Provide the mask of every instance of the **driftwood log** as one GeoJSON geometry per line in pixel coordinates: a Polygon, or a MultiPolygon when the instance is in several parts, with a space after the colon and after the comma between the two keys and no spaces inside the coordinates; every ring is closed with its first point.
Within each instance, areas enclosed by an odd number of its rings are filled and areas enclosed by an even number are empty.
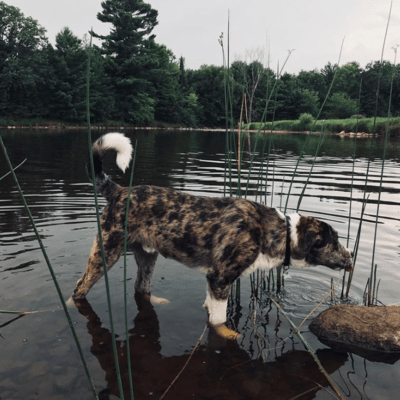
{"type": "Polygon", "coordinates": [[[310,325],[310,331],[316,335],[320,341],[336,350],[343,351],[350,351],[375,361],[380,361],[392,363],[400,358],[400,306],[384,306],[368,307],[355,305],[341,304],[328,309],[322,312],[310,325]]]}

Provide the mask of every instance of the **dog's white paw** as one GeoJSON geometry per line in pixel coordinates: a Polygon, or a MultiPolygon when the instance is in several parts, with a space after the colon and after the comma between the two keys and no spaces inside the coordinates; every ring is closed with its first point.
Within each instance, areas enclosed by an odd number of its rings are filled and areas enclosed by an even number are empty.
{"type": "Polygon", "coordinates": [[[157,304],[164,305],[168,304],[171,302],[167,299],[163,298],[152,295],[151,296],[150,300],[153,305],[157,304]]]}
{"type": "Polygon", "coordinates": [[[74,301],[72,297],[72,295],[66,302],[66,306],[69,308],[75,305],[74,301]]]}
{"type": "Polygon", "coordinates": [[[242,338],[242,335],[235,331],[227,327],[226,324],[219,324],[217,325],[210,325],[212,329],[216,332],[217,335],[225,339],[232,340],[237,340],[242,338]]]}

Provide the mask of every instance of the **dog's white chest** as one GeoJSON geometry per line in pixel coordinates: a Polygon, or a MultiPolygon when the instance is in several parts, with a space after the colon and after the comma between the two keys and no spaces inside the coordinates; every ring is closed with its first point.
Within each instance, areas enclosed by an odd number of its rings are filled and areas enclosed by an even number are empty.
{"type": "Polygon", "coordinates": [[[259,255],[253,264],[242,273],[242,276],[246,276],[253,272],[254,272],[258,269],[264,269],[268,270],[275,267],[279,266],[282,262],[283,260],[280,258],[272,258],[264,254],[260,253],[259,255]]]}

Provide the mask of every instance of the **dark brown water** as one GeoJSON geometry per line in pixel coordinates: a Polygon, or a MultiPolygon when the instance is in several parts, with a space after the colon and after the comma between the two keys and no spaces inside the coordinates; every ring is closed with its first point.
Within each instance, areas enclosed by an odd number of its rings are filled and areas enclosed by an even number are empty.
{"type": "MultiPolygon", "coordinates": [[[[11,314],[0,314],[0,399],[91,399],[92,394],[50,275],[11,177],[0,180],[0,310],[52,310],[15,319],[11,314]]],[[[290,399],[302,394],[301,399],[331,399],[327,382],[297,337],[289,336],[292,332],[286,320],[269,301],[266,293],[261,291],[257,299],[252,297],[250,278],[241,278],[241,301],[234,301],[229,312],[229,324],[243,335],[239,343],[223,343],[208,330],[185,370],[167,394],[165,399],[290,399]]],[[[83,273],[96,230],[92,190],[85,173],[84,163],[87,150],[87,133],[78,131],[46,132],[12,130],[0,132],[14,165],[28,159],[16,172],[65,297],[69,297],[77,280],[83,273]]],[[[136,272],[135,260],[130,256],[129,283],[132,294],[129,299],[129,341],[131,345],[135,399],[159,399],[186,362],[207,321],[206,313],[202,308],[206,286],[204,276],[170,260],[159,258],[153,282],[153,294],[172,300],[167,306],[152,306],[134,298],[132,290],[136,272]]],[[[135,131],[127,134],[138,143],[134,184],[151,184],[176,188],[194,194],[222,196],[224,184],[225,134],[212,132],[135,131]]],[[[318,217],[332,224],[338,231],[342,242],[346,245],[349,214],[354,141],[327,136],[317,159],[301,207],[301,213],[318,217]]],[[[301,330],[347,399],[397,399],[400,376],[400,361],[368,358],[353,353],[337,354],[322,344],[309,332],[307,322],[301,330]]],[[[400,268],[399,143],[392,139],[387,151],[375,256],[380,280],[379,299],[385,304],[399,303],[400,268]]],[[[111,346],[111,334],[103,280],[94,287],[80,310],[73,307],[70,311],[97,390],[104,399],[119,398],[111,346]]],[[[367,163],[370,158],[370,178],[367,184],[369,199],[364,218],[360,248],[351,294],[353,302],[360,302],[370,270],[383,147],[381,141],[357,140],[349,248],[353,247],[360,216],[367,163]]],[[[241,184],[243,194],[248,186],[248,197],[277,207],[285,205],[290,179],[305,137],[301,135],[274,136],[274,152],[268,166],[268,187],[265,193],[266,162],[261,166],[262,140],[258,140],[257,155],[248,184],[249,154],[245,151],[241,184]]],[[[291,270],[285,276],[285,290],[279,297],[280,304],[298,325],[329,291],[332,276],[335,282],[342,276],[337,272],[318,267],[307,270],[291,270]]],[[[124,386],[128,387],[122,291],[122,261],[109,271],[115,328],[124,386]]],[[[294,181],[288,211],[292,213],[308,175],[319,138],[312,136],[294,181]]],[[[121,177],[111,156],[104,167],[119,183],[127,184],[127,177],[121,177]]],[[[0,178],[8,171],[2,154],[0,160],[0,178]]]]}

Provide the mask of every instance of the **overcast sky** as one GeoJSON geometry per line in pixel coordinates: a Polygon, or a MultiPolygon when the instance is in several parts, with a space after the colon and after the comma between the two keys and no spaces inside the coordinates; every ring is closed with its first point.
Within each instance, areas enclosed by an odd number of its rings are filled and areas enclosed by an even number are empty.
{"type": "MultiPolygon", "coordinates": [[[[231,61],[245,58],[246,51],[254,53],[254,49],[263,49],[266,63],[269,52],[271,68],[276,69],[278,63],[282,64],[290,50],[294,49],[285,69],[288,73],[296,73],[302,70],[322,69],[328,62],[337,63],[343,38],[345,38],[340,65],[356,60],[363,68],[368,62],[380,59],[390,5],[390,0],[256,0],[147,0],[159,12],[158,25],[153,32],[156,36],[157,43],[165,44],[178,58],[182,55],[186,60],[186,68],[198,69],[203,64],[222,65],[222,54],[218,39],[223,31],[226,47],[228,10],[230,14],[230,47],[231,61]]],[[[25,15],[33,17],[46,29],[48,38],[54,44],[56,34],[66,25],[80,38],[92,28],[96,33],[105,34],[109,32],[110,26],[99,21],[96,16],[102,9],[100,0],[2,0],[7,4],[18,7],[25,15]]],[[[385,49],[384,58],[393,62],[395,52],[390,48],[400,43],[400,0],[394,0],[391,19],[385,49]]]]}

